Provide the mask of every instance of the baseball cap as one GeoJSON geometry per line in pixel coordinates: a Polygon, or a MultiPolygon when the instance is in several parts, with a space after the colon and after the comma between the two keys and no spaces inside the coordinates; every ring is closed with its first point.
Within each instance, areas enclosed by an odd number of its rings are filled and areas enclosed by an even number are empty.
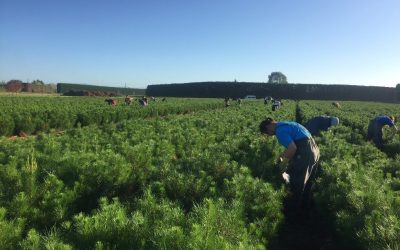
{"type": "Polygon", "coordinates": [[[339,118],[337,117],[331,117],[331,126],[335,126],[339,124],[339,118]]]}

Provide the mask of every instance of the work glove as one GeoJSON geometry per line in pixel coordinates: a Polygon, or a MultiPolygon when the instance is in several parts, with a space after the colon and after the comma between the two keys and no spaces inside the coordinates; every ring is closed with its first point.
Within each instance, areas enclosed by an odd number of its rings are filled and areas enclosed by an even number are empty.
{"type": "Polygon", "coordinates": [[[290,181],[290,177],[288,173],[286,173],[289,162],[290,161],[286,158],[279,156],[277,159],[277,167],[278,167],[283,179],[287,185],[290,181]]]}
{"type": "Polygon", "coordinates": [[[288,175],[285,171],[284,173],[283,171],[282,176],[286,184],[289,184],[290,180],[290,178],[289,173],[288,175]]]}

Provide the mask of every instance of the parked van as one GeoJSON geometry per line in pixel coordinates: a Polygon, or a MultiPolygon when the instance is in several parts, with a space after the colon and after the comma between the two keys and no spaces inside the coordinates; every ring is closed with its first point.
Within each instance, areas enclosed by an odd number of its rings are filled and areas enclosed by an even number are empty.
{"type": "Polygon", "coordinates": [[[244,100],[256,100],[256,96],[254,95],[248,95],[244,97],[244,100]]]}

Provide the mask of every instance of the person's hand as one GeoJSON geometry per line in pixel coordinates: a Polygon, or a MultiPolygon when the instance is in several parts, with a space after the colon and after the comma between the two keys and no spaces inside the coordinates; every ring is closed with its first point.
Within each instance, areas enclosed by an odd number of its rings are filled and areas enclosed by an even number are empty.
{"type": "Polygon", "coordinates": [[[279,164],[283,163],[284,160],[282,156],[280,156],[276,159],[276,163],[279,164]]]}
{"type": "Polygon", "coordinates": [[[286,184],[288,184],[290,182],[290,178],[289,174],[288,174],[285,172],[282,173],[282,178],[283,178],[286,184]]]}

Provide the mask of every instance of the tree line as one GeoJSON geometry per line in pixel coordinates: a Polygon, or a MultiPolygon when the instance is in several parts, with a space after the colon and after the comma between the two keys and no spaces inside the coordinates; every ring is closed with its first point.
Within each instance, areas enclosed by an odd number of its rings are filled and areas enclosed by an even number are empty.
{"type": "Polygon", "coordinates": [[[146,91],[146,95],[157,96],[186,97],[222,98],[225,97],[242,98],[248,95],[255,95],[259,98],[270,96],[278,98],[289,99],[330,100],[344,100],[367,101],[392,102],[400,102],[400,83],[396,88],[386,87],[347,85],[334,85],[312,84],[286,84],[239,82],[193,82],[195,83],[171,84],[149,85],[146,91]]]}
{"type": "Polygon", "coordinates": [[[70,91],[102,91],[107,92],[114,93],[117,95],[143,95],[146,91],[143,89],[130,88],[114,87],[99,86],[93,85],[81,84],[59,83],[57,85],[57,93],[61,93],[62,94],[66,93],[70,91]]]}

